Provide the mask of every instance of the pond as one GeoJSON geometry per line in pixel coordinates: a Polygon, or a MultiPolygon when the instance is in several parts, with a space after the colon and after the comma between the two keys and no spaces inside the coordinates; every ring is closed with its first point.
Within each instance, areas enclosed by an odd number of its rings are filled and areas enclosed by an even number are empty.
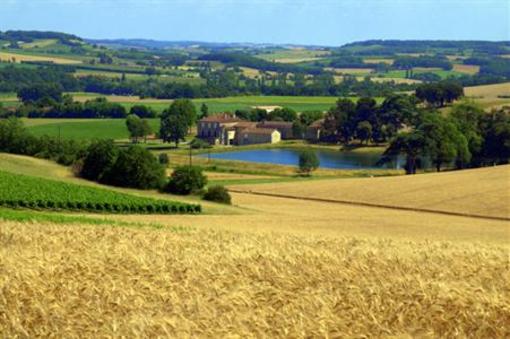
{"type": "MultiPolygon", "coordinates": [[[[324,168],[343,169],[367,169],[382,168],[399,169],[404,166],[404,159],[396,159],[383,165],[377,164],[380,159],[380,154],[351,152],[330,150],[314,150],[320,161],[320,167],[324,168]]],[[[252,150],[234,151],[221,153],[201,154],[202,158],[210,156],[211,159],[233,160],[262,163],[297,166],[299,162],[299,150],[289,149],[264,149],[260,150],[252,150]]]]}

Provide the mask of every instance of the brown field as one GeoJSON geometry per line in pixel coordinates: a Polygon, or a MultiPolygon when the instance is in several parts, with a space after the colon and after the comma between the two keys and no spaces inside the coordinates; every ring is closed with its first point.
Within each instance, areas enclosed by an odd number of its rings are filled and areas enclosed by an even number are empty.
{"type": "Polygon", "coordinates": [[[334,72],[337,74],[349,74],[358,75],[363,74],[361,75],[372,73],[374,69],[368,68],[331,68],[327,67],[329,68],[325,68],[325,70],[334,72]]]}
{"type": "Polygon", "coordinates": [[[371,80],[375,82],[387,82],[392,81],[398,84],[404,83],[407,84],[415,84],[423,82],[420,80],[412,79],[400,78],[380,77],[371,77],[371,80]]]}
{"type": "Polygon", "coordinates": [[[370,64],[374,64],[383,63],[391,65],[395,62],[394,61],[393,59],[379,58],[368,58],[363,60],[364,62],[365,63],[370,64]]]}
{"type": "Polygon", "coordinates": [[[464,89],[466,96],[476,97],[480,97],[493,98],[500,96],[510,96],[510,82],[505,83],[496,84],[466,87],[464,89]]]}
{"type": "Polygon", "coordinates": [[[277,194],[295,197],[302,197],[324,199],[347,202],[362,203],[398,207],[421,209],[495,217],[510,218],[510,165],[478,169],[399,177],[361,178],[324,180],[313,182],[270,184],[234,186],[232,189],[249,192],[277,194]]]}
{"type": "Polygon", "coordinates": [[[498,109],[504,106],[510,106],[510,82],[505,83],[468,87],[464,87],[465,95],[474,99],[487,110],[498,109]]]}
{"type": "Polygon", "coordinates": [[[52,62],[56,64],[72,64],[81,63],[81,61],[79,60],[70,59],[58,57],[42,56],[29,55],[19,54],[7,52],[0,52],[0,61],[11,61],[15,60],[15,62],[19,63],[23,61],[41,61],[52,62]]]}
{"type": "Polygon", "coordinates": [[[453,67],[453,71],[457,71],[458,72],[467,74],[471,75],[476,74],[479,72],[480,68],[480,66],[476,65],[470,65],[458,64],[454,64],[453,67]]]}

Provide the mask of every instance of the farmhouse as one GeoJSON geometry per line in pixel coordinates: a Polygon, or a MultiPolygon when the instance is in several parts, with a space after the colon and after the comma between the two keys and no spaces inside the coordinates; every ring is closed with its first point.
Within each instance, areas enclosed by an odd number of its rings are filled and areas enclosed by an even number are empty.
{"type": "Polygon", "coordinates": [[[219,144],[224,145],[230,145],[234,144],[235,135],[236,131],[234,127],[239,123],[243,121],[227,114],[219,114],[203,118],[197,122],[197,136],[202,139],[207,141],[211,144],[215,145],[219,144]]]}
{"type": "Polygon", "coordinates": [[[262,128],[250,128],[244,129],[239,133],[237,141],[239,145],[257,144],[264,143],[278,143],[281,139],[281,133],[274,129],[262,128]]]}
{"type": "Polygon", "coordinates": [[[198,121],[197,126],[197,136],[213,145],[243,145],[261,143],[278,143],[281,139],[281,132],[276,128],[269,124],[264,125],[263,123],[252,122],[239,119],[228,114],[219,114],[204,118],[198,121]]]}
{"type": "Polygon", "coordinates": [[[280,132],[282,140],[283,139],[290,139],[294,138],[293,133],[293,124],[292,122],[280,121],[264,121],[257,124],[258,129],[259,128],[274,129],[280,132]]]}
{"type": "Polygon", "coordinates": [[[324,119],[320,119],[315,121],[307,127],[305,134],[305,139],[312,142],[316,142],[320,140],[324,124],[324,119]]]}

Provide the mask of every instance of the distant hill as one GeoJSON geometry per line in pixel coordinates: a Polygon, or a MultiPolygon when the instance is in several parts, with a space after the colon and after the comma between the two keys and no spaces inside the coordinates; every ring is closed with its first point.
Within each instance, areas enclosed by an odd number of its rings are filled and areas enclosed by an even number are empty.
{"type": "Polygon", "coordinates": [[[128,48],[151,49],[165,49],[190,48],[223,49],[231,49],[235,48],[248,49],[252,48],[255,49],[280,47],[289,48],[309,48],[307,49],[323,48],[319,46],[302,45],[288,44],[256,43],[228,42],[224,43],[220,42],[188,41],[170,41],[146,39],[85,39],[85,41],[91,44],[95,44],[113,48],[128,48]]]}

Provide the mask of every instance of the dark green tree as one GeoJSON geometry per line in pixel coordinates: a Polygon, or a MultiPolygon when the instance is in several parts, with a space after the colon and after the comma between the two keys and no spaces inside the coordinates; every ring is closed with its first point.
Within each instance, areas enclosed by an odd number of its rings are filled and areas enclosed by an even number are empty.
{"type": "Polygon", "coordinates": [[[117,159],[119,151],[118,146],[117,148],[112,140],[100,140],[92,143],[86,151],[86,155],[83,160],[83,165],[80,174],[83,178],[94,181],[103,182],[108,181],[108,175],[110,174],[111,170],[117,159]]]}
{"type": "Polygon", "coordinates": [[[189,126],[185,118],[181,116],[168,113],[169,112],[163,112],[161,119],[160,132],[160,138],[165,142],[175,142],[176,147],[178,147],[180,141],[184,141],[188,131],[189,126]]]}
{"type": "Polygon", "coordinates": [[[207,177],[203,173],[202,168],[195,166],[180,166],[175,168],[165,188],[166,192],[183,195],[186,195],[201,190],[207,183],[207,177]]]}
{"type": "Polygon", "coordinates": [[[152,118],[156,117],[156,113],[151,107],[143,105],[133,105],[130,110],[130,114],[134,114],[143,119],[146,118],[152,118]]]}
{"type": "Polygon", "coordinates": [[[424,144],[424,138],[420,131],[415,130],[411,132],[403,132],[398,134],[392,141],[388,147],[385,151],[383,155],[388,160],[392,157],[397,157],[400,155],[406,155],[406,162],[405,169],[407,174],[415,174],[417,169],[417,165],[418,157],[423,154],[424,144]]]}
{"type": "Polygon", "coordinates": [[[361,121],[357,124],[356,131],[356,135],[358,139],[359,139],[361,143],[366,142],[368,145],[368,143],[372,137],[372,126],[369,121],[364,120],[366,121],[361,121]]]}
{"type": "Polygon", "coordinates": [[[277,120],[291,122],[297,120],[297,113],[293,110],[289,108],[283,107],[285,108],[277,108],[270,112],[268,116],[269,120],[277,120]]]}
{"type": "Polygon", "coordinates": [[[143,189],[151,189],[160,188],[164,182],[165,174],[165,170],[156,157],[149,151],[137,145],[133,145],[126,149],[121,150],[113,166],[108,175],[107,183],[115,186],[136,188],[143,189]]]}
{"type": "Polygon", "coordinates": [[[310,175],[312,171],[316,170],[320,165],[320,163],[319,159],[314,151],[312,150],[306,149],[308,150],[304,150],[299,153],[299,173],[303,174],[304,175],[310,175]]]}
{"type": "Polygon", "coordinates": [[[200,110],[201,114],[201,118],[204,118],[208,116],[209,114],[209,109],[206,103],[202,103],[200,110]]]}

